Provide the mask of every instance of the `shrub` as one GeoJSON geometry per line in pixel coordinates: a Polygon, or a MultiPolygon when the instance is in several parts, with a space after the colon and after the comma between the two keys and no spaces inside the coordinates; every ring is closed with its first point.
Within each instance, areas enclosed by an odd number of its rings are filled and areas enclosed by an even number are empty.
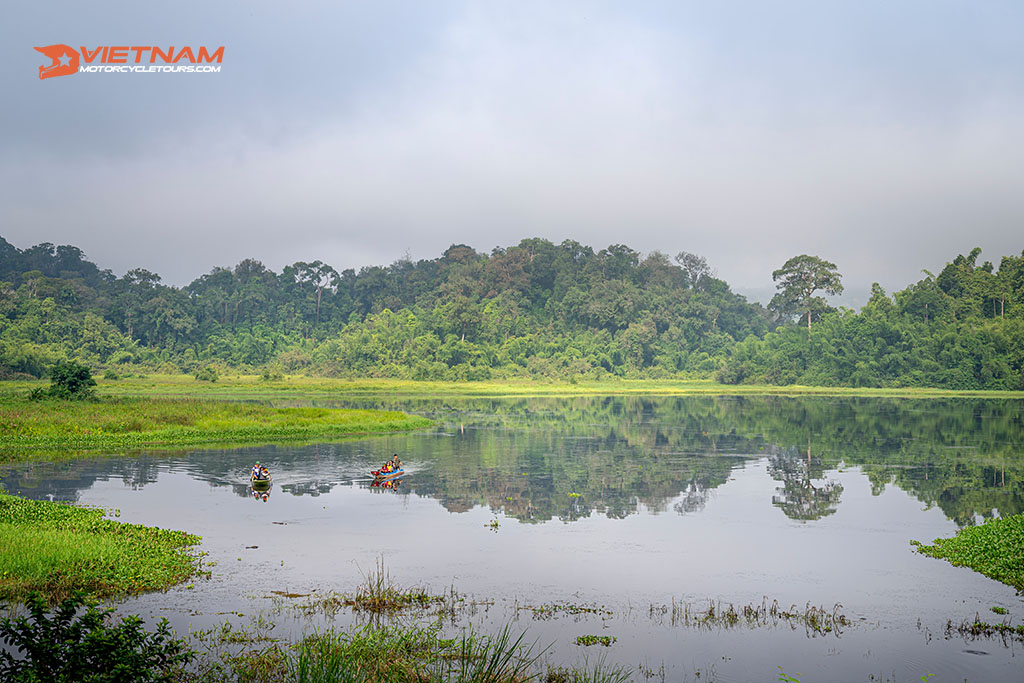
{"type": "Polygon", "coordinates": [[[79,613],[85,601],[80,594],[64,600],[49,616],[46,603],[40,595],[34,594],[27,599],[28,616],[0,619],[0,635],[6,643],[24,654],[25,659],[17,659],[9,652],[0,650],[0,680],[21,683],[48,681],[59,683],[144,683],[176,680],[195,653],[181,640],[175,639],[165,619],[160,622],[155,632],[147,632],[140,617],[131,616],[116,620],[112,618],[113,608],[101,610],[91,605],[79,613]]]}
{"type": "Polygon", "coordinates": [[[219,376],[212,366],[207,366],[196,370],[194,375],[195,379],[202,381],[215,382],[218,380],[219,376]]]}
{"type": "Polygon", "coordinates": [[[51,386],[47,389],[35,389],[29,396],[33,399],[49,398],[68,399],[85,399],[94,397],[96,382],[93,378],[88,367],[75,361],[59,361],[50,368],[51,386]]]}

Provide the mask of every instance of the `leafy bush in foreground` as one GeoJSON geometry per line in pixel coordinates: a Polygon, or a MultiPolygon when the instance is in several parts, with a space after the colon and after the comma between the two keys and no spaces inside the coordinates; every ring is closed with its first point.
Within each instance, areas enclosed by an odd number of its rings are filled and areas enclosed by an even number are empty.
{"type": "Polygon", "coordinates": [[[79,614],[84,602],[82,595],[76,595],[62,602],[51,615],[47,614],[45,601],[40,595],[31,595],[27,602],[29,616],[0,619],[0,635],[7,644],[16,648],[25,658],[20,660],[10,653],[0,651],[0,679],[12,683],[25,683],[43,681],[58,683],[141,683],[175,680],[195,653],[181,640],[175,639],[165,619],[161,621],[153,633],[146,631],[140,618],[132,615],[115,621],[111,616],[113,609],[101,610],[91,605],[79,614]]]}

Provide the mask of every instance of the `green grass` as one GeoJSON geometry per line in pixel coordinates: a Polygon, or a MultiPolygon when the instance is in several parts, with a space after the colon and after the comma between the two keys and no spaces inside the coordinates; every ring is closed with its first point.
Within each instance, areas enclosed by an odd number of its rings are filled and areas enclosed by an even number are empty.
{"type": "Polygon", "coordinates": [[[259,628],[251,631],[233,629],[230,625],[195,634],[207,651],[199,663],[207,683],[242,680],[253,681],[293,681],[301,683],[438,683],[454,681],[490,683],[520,683],[543,680],[538,662],[544,651],[524,642],[523,635],[514,638],[508,626],[493,637],[464,630],[457,638],[444,638],[436,626],[371,624],[344,630],[329,630],[308,635],[295,643],[268,641],[259,628]]]}
{"type": "Polygon", "coordinates": [[[0,393],[0,461],[25,459],[29,455],[71,455],[81,452],[211,444],[226,445],[320,439],[422,428],[433,423],[427,419],[393,411],[279,407],[207,399],[159,398],[105,398],[95,401],[30,400],[13,392],[0,393]]]}
{"type": "MultiPolygon", "coordinates": [[[[192,375],[151,375],[117,380],[98,380],[98,393],[107,396],[177,396],[243,399],[342,398],[385,395],[424,397],[449,396],[485,397],[528,396],[611,395],[638,394],[665,395],[711,394],[716,395],[811,395],[924,398],[959,397],[1023,398],[1024,391],[961,391],[927,388],[864,388],[758,385],[727,385],[708,380],[615,380],[577,383],[535,380],[511,380],[476,382],[449,382],[378,379],[344,379],[289,376],[281,380],[266,381],[259,375],[222,376],[216,383],[197,381],[192,375]]],[[[36,386],[45,387],[46,382],[4,381],[0,383],[0,395],[18,391],[24,393],[36,386]]]]}
{"type": "Polygon", "coordinates": [[[100,598],[120,596],[168,588],[196,574],[198,561],[191,548],[199,542],[199,537],[182,532],[122,523],[104,518],[102,510],[44,501],[36,501],[0,494],[0,599],[20,601],[31,592],[38,592],[51,601],[61,600],[78,591],[100,598]]]}
{"type": "Polygon", "coordinates": [[[924,545],[917,541],[911,541],[920,553],[936,558],[944,559],[956,566],[968,567],[991,578],[1016,588],[1018,592],[1024,593],[1024,513],[995,519],[991,519],[980,525],[962,528],[953,538],[937,538],[932,545],[924,545]]]}

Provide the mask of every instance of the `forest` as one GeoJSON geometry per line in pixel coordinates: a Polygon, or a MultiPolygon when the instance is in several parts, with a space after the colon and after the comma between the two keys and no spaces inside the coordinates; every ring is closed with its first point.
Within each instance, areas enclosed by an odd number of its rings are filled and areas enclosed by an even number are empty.
{"type": "Polygon", "coordinates": [[[536,237],[486,254],[465,245],[453,245],[437,258],[338,271],[322,261],[297,262],[276,273],[255,259],[214,269],[183,287],[165,285],[158,274],[138,267],[120,277],[92,263],[78,247],[43,243],[21,250],[0,237],[0,378],[43,377],[57,360],[76,359],[111,378],[155,372],[186,373],[210,381],[227,372],[256,372],[273,379],[287,374],[459,381],[510,378],[544,378],[575,382],[616,378],[712,378],[724,383],[883,387],[922,386],[955,389],[1024,389],[1024,253],[978,264],[980,248],[959,256],[891,297],[875,284],[869,302],[859,311],[831,306],[820,295],[842,292],[841,275],[832,264],[807,254],[792,258],[772,275],[779,293],[766,308],[732,291],[702,257],[682,251],[673,258],[657,251],[644,255],[622,244],[599,250],[568,240],[558,244],[536,237]]]}

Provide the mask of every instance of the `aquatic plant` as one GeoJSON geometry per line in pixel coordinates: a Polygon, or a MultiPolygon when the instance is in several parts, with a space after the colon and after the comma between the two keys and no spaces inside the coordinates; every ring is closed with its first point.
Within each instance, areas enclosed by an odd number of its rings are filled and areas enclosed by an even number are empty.
{"type": "Polygon", "coordinates": [[[731,603],[727,604],[709,599],[705,606],[673,599],[671,605],[650,606],[649,614],[652,618],[669,616],[671,625],[693,628],[771,627],[784,624],[794,628],[803,625],[808,635],[814,636],[830,634],[841,635],[842,629],[852,624],[840,610],[844,607],[837,602],[831,610],[807,602],[802,610],[793,605],[787,609],[781,607],[777,600],[769,604],[765,596],[761,603],[747,604],[738,609],[731,603]]]}
{"type": "Polygon", "coordinates": [[[593,605],[586,605],[571,603],[552,603],[535,606],[531,605],[516,605],[516,611],[523,610],[529,610],[535,619],[550,619],[561,614],[565,614],[574,616],[585,615],[610,616],[614,613],[603,606],[593,605]]]}
{"type": "Polygon", "coordinates": [[[613,643],[617,641],[617,637],[611,636],[582,635],[575,638],[575,645],[582,646],[601,645],[609,648],[613,643]]]}
{"type": "Polygon", "coordinates": [[[200,573],[198,554],[193,549],[201,538],[184,532],[124,523],[104,518],[103,510],[47,501],[36,501],[0,494],[0,545],[4,550],[0,555],[0,598],[18,601],[35,591],[52,601],[60,601],[79,591],[95,597],[108,597],[165,589],[200,573]]]}
{"type": "Polygon", "coordinates": [[[1024,625],[1013,625],[1009,620],[1001,623],[991,624],[981,620],[980,615],[976,614],[973,620],[963,620],[955,625],[952,620],[947,620],[945,631],[946,636],[950,637],[955,634],[963,637],[976,638],[982,637],[987,638],[1000,637],[1006,644],[1012,641],[1024,642],[1024,625]]]}
{"type": "Polygon", "coordinates": [[[632,678],[628,670],[620,665],[608,664],[603,654],[592,665],[586,657],[580,665],[570,668],[558,668],[547,671],[543,679],[544,683],[628,683],[632,678]]]}
{"type": "Polygon", "coordinates": [[[946,560],[956,566],[965,566],[996,580],[1016,588],[1019,593],[1024,592],[1024,513],[986,520],[982,525],[961,528],[954,537],[935,539],[933,545],[924,545],[917,541],[910,541],[919,553],[932,557],[946,560]]]}
{"type": "Polygon", "coordinates": [[[778,666],[779,673],[778,680],[783,683],[800,683],[802,674],[797,673],[795,676],[791,676],[785,673],[782,666],[778,666]]]}

